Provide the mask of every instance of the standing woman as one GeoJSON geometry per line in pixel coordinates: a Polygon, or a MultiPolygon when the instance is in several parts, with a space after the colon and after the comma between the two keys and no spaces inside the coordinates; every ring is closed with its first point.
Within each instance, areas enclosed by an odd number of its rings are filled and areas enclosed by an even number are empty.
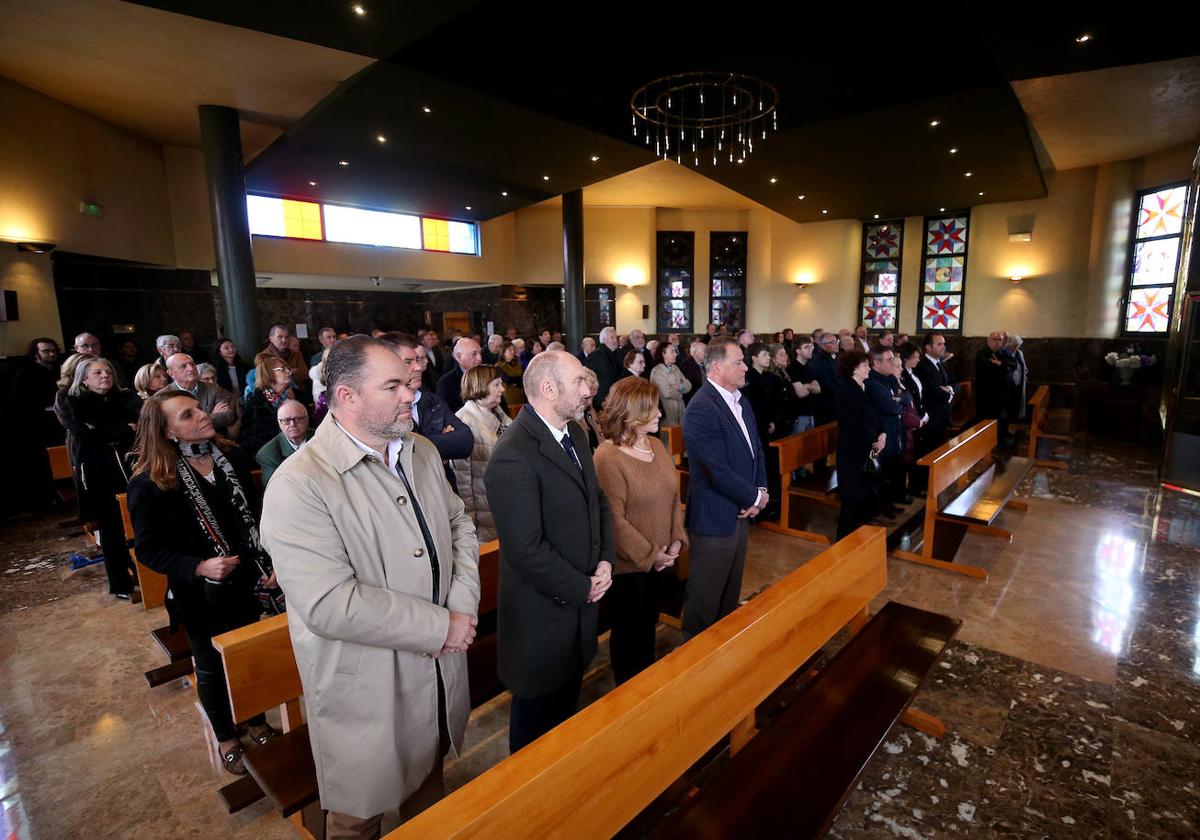
{"type": "Polygon", "coordinates": [[[613,671],[618,685],[654,663],[655,635],[659,611],[659,595],[666,583],[664,578],[688,543],[683,518],[673,460],[656,434],[659,429],[659,388],[634,375],[615,382],[605,401],[602,420],[605,439],[596,450],[594,458],[598,483],[609,503],[617,556],[609,598],[612,623],[610,648],[613,671]]]}
{"type": "Polygon", "coordinates": [[[297,396],[287,364],[276,355],[264,352],[260,354],[256,367],[256,379],[254,389],[246,401],[241,431],[238,441],[241,448],[247,452],[254,453],[279,433],[276,415],[280,405],[290,399],[296,399],[303,404],[304,400],[297,396]]]}
{"type": "Polygon", "coordinates": [[[647,380],[645,356],[641,351],[631,349],[624,355],[623,365],[624,371],[621,377],[626,377],[631,375],[647,380]]]}
{"type": "Polygon", "coordinates": [[[477,538],[480,543],[496,539],[497,534],[484,479],[487,466],[499,437],[512,421],[500,406],[504,390],[500,369],[492,365],[480,365],[464,373],[460,393],[465,405],[455,413],[472,431],[474,443],[469,459],[451,459],[450,464],[454,471],[458,492],[463,501],[467,513],[475,523],[477,538]]]}
{"type": "Polygon", "coordinates": [[[680,426],[685,408],[684,395],[691,391],[691,384],[677,365],[678,351],[674,344],[664,343],[655,349],[655,365],[650,374],[650,381],[659,388],[662,411],[661,426],[680,426]]]}
{"type": "MultiPolygon", "coordinates": [[[[239,472],[215,445],[216,431],[209,416],[189,393],[170,389],[147,399],[138,422],[134,475],[129,485],[129,505],[134,526],[139,562],[167,576],[172,619],[183,623],[194,656],[197,693],[219,744],[223,768],[236,775],[244,775],[243,748],[232,716],[221,657],[210,643],[213,636],[257,621],[261,610],[254,590],[258,581],[273,589],[275,580],[259,542],[255,499],[247,494],[254,485],[245,471],[239,472]]],[[[248,720],[250,737],[262,745],[277,734],[260,714],[248,720]]]]}
{"type": "Polygon", "coordinates": [[[496,367],[500,370],[504,387],[504,399],[510,408],[524,404],[526,400],[523,388],[523,370],[517,356],[517,348],[515,343],[506,342],[502,347],[496,367]]]}
{"type": "Polygon", "coordinates": [[[140,403],[135,395],[116,386],[116,370],[106,359],[91,357],[76,365],[72,384],[66,396],[70,453],[77,479],[76,485],[82,492],[79,500],[80,522],[95,524],[99,532],[100,546],[103,552],[110,593],[123,600],[129,600],[134,585],[132,561],[126,545],[123,523],[116,495],[125,492],[127,484],[124,459],[132,444],[140,403]]]}
{"type": "Polygon", "coordinates": [[[872,452],[877,455],[884,447],[886,440],[881,421],[864,388],[870,370],[867,353],[857,350],[846,350],[837,357],[838,372],[844,381],[837,392],[836,413],[838,426],[837,455],[837,488],[841,504],[838,522],[837,539],[841,539],[876,516],[878,506],[877,485],[878,463],[868,464],[872,452]]]}
{"type": "Polygon", "coordinates": [[[236,395],[242,394],[247,382],[247,377],[252,367],[241,358],[237,351],[236,345],[232,339],[226,337],[222,337],[217,339],[212,356],[214,360],[213,364],[216,369],[216,380],[218,385],[230,393],[236,395]]]}

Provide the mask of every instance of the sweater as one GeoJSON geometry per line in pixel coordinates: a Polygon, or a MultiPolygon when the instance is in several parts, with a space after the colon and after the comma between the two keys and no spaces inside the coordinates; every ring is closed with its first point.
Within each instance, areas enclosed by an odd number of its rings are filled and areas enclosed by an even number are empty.
{"type": "Polygon", "coordinates": [[[649,435],[646,439],[654,454],[653,461],[643,462],[622,451],[611,441],[603,441],[595,452],[594,459],[598,482],[609,502],[616,548],[615,574],[650,571],[660,551],[677,539],[686,550],[688,543],[673,462],[662,441],[649,435]]]}

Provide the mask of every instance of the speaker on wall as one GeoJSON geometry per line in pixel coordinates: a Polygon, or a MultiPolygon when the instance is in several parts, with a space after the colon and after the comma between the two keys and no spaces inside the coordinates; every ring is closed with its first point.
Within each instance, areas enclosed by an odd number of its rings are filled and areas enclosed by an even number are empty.
{"type": "Polygon", "coordinates": [[[12,290],[3,290],[0,294],[0,322],[15,321],[19,319],[19,314],[17,296],[17,292],[12,290]]]}
{"type": "Polygon", "coordinates": [[[650,316],[649,309],[651,308],[646,304],[642,304],[642,319],[648,319],[650,316]]]}

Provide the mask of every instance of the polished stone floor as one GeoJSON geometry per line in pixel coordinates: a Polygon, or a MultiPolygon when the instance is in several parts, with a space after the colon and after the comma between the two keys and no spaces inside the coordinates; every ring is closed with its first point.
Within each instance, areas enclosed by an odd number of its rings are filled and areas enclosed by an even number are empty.
{"type": "MultiPolygon", "coordinates": [[[[882,597],[962,617],[960,636],[915,704],[944,718],[948,734],[937,740],[900,726],[894,730],[832,827],[835,837],[1197,837],[1200,829],[1200,500],[1156,488],[1153,457],[1142,449],[1075,440],[1068,471],[1037,470],[1021,489],[1030,502],[1028,513],[1004,513],[1000,524],[1014,532],[1012,543],[969,535],[959,556],[990,571],[987,583],[891,559],[889,585],[882,597]]],[[[104,595],[103,569],[94,565],[72,573],[67,556],[86,547],[82,539],[56,527],[62,513],[44,520],[5,524],[0,535],[0,821],[4,840],[71,836],[272,838],[296,836],[263,802],[230,817],[215,794],[225,781],[194,694],[180,683],[148,690],[141,673],[163,662],[147,632],[165,619],[104,595]]],[[[446,771],[449,785],[457,788],[505,757],[507,700],[502,696],[473,713],[466,753],[446,771]]],[[[757,530],[753,534],[743,594],[753,594],[817,553],[817,545],[757,530]]],[[[603,645],[584,686],[587,700],[613,687],[603,645]]],[[[678,635],[664,627],[659,638],[664,651],[678,643],[678,635]]]]}

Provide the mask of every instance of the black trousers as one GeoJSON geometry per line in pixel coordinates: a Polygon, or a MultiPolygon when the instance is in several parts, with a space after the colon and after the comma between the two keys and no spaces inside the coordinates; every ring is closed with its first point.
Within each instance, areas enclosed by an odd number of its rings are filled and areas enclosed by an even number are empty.
{"type": "Polygon", "coordinates": [[[674,575],[673,569],[659,572],[641,572],[614,574],[612,587],[606,596],[609,600],[609,614],[611,618],[610,657],[616,683],[621,684],[651,665],[655,659],[656,632],[659,612],[659,600],[664,575],[674,575]]]}
{"type": "MultiPolygon", "coordinates": [[[[204,608],[194,605],[185,610],[182,617],[194,659],[197,693],[218,741],[234,740],[237,736],[237,729],[233,718],[222,659],[211,643],[212,636],[258,621],[260,611],[259,604],[252,591],[241,592],[230,591],[219,593],[221,600],[204,608]]],[[[259,714],[246,721],[249,725],[260,726],[266,723],[265,714],[259,714]]],[[[218,585],[206,584],[223,587],[236,585],[232,582],[218,585]]]]}
{"type": "Polygon", "coordinates": [[[528,698],[513,696],[510,710],[509,741],[510,753],[516,752],[569,718],[577,711],[582,685],[583,670],[581,662],[577,662],[571,669],[567,679],[559,688],[549,694],[528,698]]]}
{"type": "Polygon", "coordinates": [[[97,503],[95,520],[99,530],[99,542],[103,556],[110,594],[127,594],[133,591],[134,581],[132,573],[133,565],[126,541],[123,522],[116,498],[110,495],[107,498],[97,503]]]}
{"type": "Polygon", "coordinates": [[[749,520],[740,519],[731,535],[719,537],[701,535],[689,532],[689,570],[687,584],[687,597],[682,622],[683,636],[688,640],[738,608],[748,540],[749,520]]]}

